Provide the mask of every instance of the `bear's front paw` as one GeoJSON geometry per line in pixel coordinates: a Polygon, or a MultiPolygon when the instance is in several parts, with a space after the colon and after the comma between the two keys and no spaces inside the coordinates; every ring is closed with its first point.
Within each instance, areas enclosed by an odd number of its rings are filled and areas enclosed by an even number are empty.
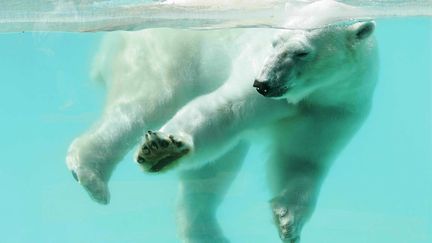
{"type": "Polygon", "coordinates": [[[159,172],[174,167],[176,161],[188,153],[191,149],[189,145],[177,138],[172,135],[169,135],[162,132],[156,132],[148,131],[145,135],[145,141],[140,148],[136,157],[136,160],[145,171],[152,172],[159,172]]]}

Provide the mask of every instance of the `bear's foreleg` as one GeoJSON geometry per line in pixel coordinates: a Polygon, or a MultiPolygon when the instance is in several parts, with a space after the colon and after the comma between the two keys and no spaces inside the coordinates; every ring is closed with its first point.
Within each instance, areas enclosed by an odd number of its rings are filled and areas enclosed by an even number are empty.
{"type": "Polygon", "coordinates": [[[243,132],[256,127],[261,127],[281,118],[291,116],[296,110],[284,100],[271,100],[260,95],[249,85],[243,87],[233,82],[235,84],[228,84],[209,94],[197,98],[187,104],[157,132],[151,132],[152,136],[141,145],[136,158],[143,168],[150,172],[158,172],[175,166],[178,161],[183,162],[184,166],[188,167],[198,166],[203,162],[214,160],[230,149],[238,142],[243,132]]]}

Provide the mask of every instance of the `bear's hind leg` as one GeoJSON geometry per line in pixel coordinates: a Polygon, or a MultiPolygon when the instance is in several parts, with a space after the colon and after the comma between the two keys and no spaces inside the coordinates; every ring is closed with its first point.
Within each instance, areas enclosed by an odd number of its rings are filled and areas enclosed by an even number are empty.
{"type": "Polygon", "coordinates": [[[275,224],[278,229],[281,240],[288,243],[299,243],[303,226],[311,216],[314,210],[322,179],[325,171],[316,164],[299,158],[292,158],[289,162],[285,161],[285,166],[279,167],[279,171],[273,171],[271,174],[272,177],[278,177],[283,180],[278,189],[274,191],[274,197],[270,202],[275,224]]]}
{"type": "Polygon", "coordinates": [[[219,205],[222,201],[228,188],[236,176],[241,166],[249,146],[246,142],[241,142],[238,145],[215,161],[207,164],[202,168],[190,170],[181,173],[180,178],[180,190],[179,194],[177,218],[179,232],[182,242],[187,243],[216,243],[229,242],[224,236],[216,218],[216,211],[219,205]]]}
{"type": "Polygon", "coordinates": [[[352,113],[342,110],[322,108],[303,113],[294,119],[283,121],[277,124],[272,138],[274,142],[273,149],[268,165],[268,175],[273,195],[271,202],[275,223],[278,228],[280,236],[283,242],[294,243],[300,242],[300,235],[303,226],[313,213],[322,182],[325,178],[326,174],[338,152],[346,145],[364,119],[365,115],[361,113],[352,113]]]}
{"type": "Polygon", "coordinates": [[[73,176],[86,190],[94,201],[106,205],[109,201],[109,192],[107,184],[112,172],[117,164],[124,156],[129,151],[131,147],[138,143],[143,126],[142,118],[137,120],[137,116],[143,115],[139,111],[129,112],[134,109],[133,104],[118,104],[108,110],[99,122],[91,129],[74,140],[71,144],[69,148],[66,160],[67,165],[73,176]]]}

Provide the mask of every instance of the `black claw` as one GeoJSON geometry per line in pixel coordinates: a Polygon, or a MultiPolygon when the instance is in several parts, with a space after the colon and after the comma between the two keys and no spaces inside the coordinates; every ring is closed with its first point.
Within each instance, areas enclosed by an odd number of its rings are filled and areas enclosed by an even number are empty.
{"type": "Polygon", "coordinates": [[[293,238],[291,241],[291,243],[299,243],[300,241],[300,237],[295,237],[297,238],[293,238]]]}
{"type": "Polygon", "coordinates": [[[79,182],[77,174],[76,175],[75,171],[71,171],[73,178],[78,182],[79,182]]]}
{"type": "Polygon", "coordinates": [[[140,157],[142,156],[139,156],[137,158],[137,162],[140,164],[146,163],[145,162],[144,158],[140,157]]]}
{"type": "Polygon", "coordinates": [[[179,141],[176,141],[175,139],[174,144],[179,148],[183,146],[183,142],[179,141]]]}
{"type": "Polygon", "coordinates": [[[177,147],[178,147],[178,148],[183,146],[183,142],[177,140],[171,135],[170,134],[169,138],[173,144],[177,147]]]}
{"type": "Polygon", "coordinates": [[[147,155],[148,153],[149,155],[151,151],[150,150],[147,146],[143,146],[142,149],[143,153],[147,155]]]}
{"type": "Polygon", "coordinates": [[[159,143],[159,145],[163,148],[165,148],[169,146],[169,142],[163,139],[164,140],[160,140],[159,143]]]}
{"type": "Polygon", "coordinates": [[[150,147],[155,150],[157,150],[159,148],[157,143],[154,141],[152,143],[151,141],[150,147]]]}
{"type": "Polygon", "coordinates": [[[146,142],[150,140],[151,139],[151,135],[154,133],[151,131],[147,131],[147,133],[145,135],[145,140],[146,142]]]}

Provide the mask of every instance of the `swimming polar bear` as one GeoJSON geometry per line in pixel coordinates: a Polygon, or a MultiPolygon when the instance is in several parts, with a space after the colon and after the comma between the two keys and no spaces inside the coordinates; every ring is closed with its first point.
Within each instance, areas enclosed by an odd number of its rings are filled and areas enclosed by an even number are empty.
{"type": "MultiPolygon", "coordinates": [[[[94,77],[106,83],[108,90],[106,106],[102,117],[93,128],[73,141],[69,149],[66,161],[75,178],[98,203],[109,203],[108,181],[116,165],[133,146],[143,140],[136,154],[137,163],[147,172],[158,173],[180,167],[180,199],[178,205],[179,232],[183,242],[227,242],[215,218],[215,212],[227,189],[237,173],[247,152],[251,138],[270,139],[268,172],[272,194],[271,206],[278,231],[283,242],[298,243],[303,225],[313,212],[321,183],[334,158],[363,122],[369,111],[374,88],[377,80],[377,56],[375,40],[372,36],[375,23],[366,21],[344,25],[305,30],[238,30],[203,32],[180,30],[148,30],[137,33],[123,33],[111,34],[105,39],[94,66],[94,77]]],[[[304,16],[287,21],[287,26],[297,21],[304,23],[324,22],[321,18],[304,16]]],[[[318,2],[311,7],[322,7],[318,2]]]]}

